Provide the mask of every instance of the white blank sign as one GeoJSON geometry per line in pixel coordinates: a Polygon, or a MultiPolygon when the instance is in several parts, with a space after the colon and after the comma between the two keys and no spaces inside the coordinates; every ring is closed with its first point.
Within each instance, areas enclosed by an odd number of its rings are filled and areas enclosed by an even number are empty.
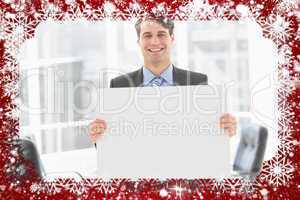
{"type": "Polygon", "coordinates": [[[157,178],[161,179],[172,178],[210,178],[225,177],[230,175],[229,148],[229,137],[224,135],[219,128],[219,119],[224,109],[223,91],[220,87],[206,86],[173,86],[169,87],[148,87],[126,88],[108,88],[100,90],[100,98],[101,110],[99,116],[107,122],[107,129],[104,134],[97,142],[98,176],[104,178],[129,178],[133,179],[142,178],[157,178]]]}

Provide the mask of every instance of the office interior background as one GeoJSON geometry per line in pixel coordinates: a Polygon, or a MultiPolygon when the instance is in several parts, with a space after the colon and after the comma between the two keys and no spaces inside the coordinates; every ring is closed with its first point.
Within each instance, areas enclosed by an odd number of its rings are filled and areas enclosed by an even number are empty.
{"type": "MultiPolygon", "coordinates": [[[[74,22],[60,22],[48,21],[39,25],[36,31],[35,37],[25,42],[20,53],[21,90],[20,101],[23,106],[20,118],[21,137],[30,137],[36,144],[41,155],[50,159],[67,153],[94,148],[87,134],[88,129],[86,125],[72,128],[72,123],[81,120],[92,119],[99,114],[94,110],[86,110],[91,101],[96,98],[94,91],[98,88],[109,87],[110,78],[138,69],[142,66],[142,57],[137,44],[137,38],[134,26],[135,21],[116,21],[88,22],[81,19],[74,22]]],[[[276,59],[277,51],[274,44],[262,36],[260,28],[257,24],[251,21],[209,21],[197,22],[193,21],[183,22],[176,21],[175,26],[175,41],[172,53],[172,60],[177,67],[207,74],[209,79],[209,83],[218,84],[230,84],[228,103],[228,111],[242,117],[252,116],[257,122],[267,126],[270,132],[266,158],[270,158],[276,150],[277,141],[276,120],[275,112],[277,107],[276,98],[276,59]]],[[[232,141],[236,145],[238,141],[238,136],[232,141]]],[[[90,159],[95,159],[96,154],[92,154],[90,159]]]]}

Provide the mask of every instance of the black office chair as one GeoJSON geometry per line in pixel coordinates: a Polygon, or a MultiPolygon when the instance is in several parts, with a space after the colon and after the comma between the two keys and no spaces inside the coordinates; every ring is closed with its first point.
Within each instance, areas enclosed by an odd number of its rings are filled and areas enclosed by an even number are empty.
{"type": "Polygon", "coordinates": [[[18,139],[9,143],[12,150],[16,151],[16,158],[14,162],[8,164],[8,168],[7,173],[8,177],[16,183],[23,183],[27,181],[34,181],[43,179],[45,176],[45,171],[40,159],[40,157],[34,143],[27,139],[18,139]]]}
{"type": "Polygon", "coordinates": [[[250,122],[246,124],[243,124],[241,132],[241,136],[238,147],[233,166],[233,170],[237,172],[239,176],[249,179],[254,179],[259,172],[262,166],[264,156],[266,147],[268,134],[268,130],[264,127],[254,123],[250,122]]]}
{"type": "Polygon", "coordinates": [[[61,176],[69,178],[73,178],[77,180],[82,180],[83,178],[80,173],[71,171],[67,172],[58,172],[46,173],[37,149],[35,145],[31,140],[27,139],[19,139],[14,141],[12,146],[17,150],[19,157],[16,162],[12,164],[11,168],[14,169],[10,172],[8,172],[8,176],[9,176],[14,180],[20,183],[27,181],[46,180],[50,180],[56,177],[61,176]]]}

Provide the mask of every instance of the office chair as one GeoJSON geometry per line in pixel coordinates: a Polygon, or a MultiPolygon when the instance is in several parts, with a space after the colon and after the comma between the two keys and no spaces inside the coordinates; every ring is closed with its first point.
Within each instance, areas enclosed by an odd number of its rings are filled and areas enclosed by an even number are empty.
{"type": "Polygon", "coordinates": [[[264,156],[265,152],[268,134],[268,130],[264,127],[259,125],[252,122],[247,123],[243,125],[241,131],[241,136],[235,157],[233,166],[233,170],[237,172],[241,176],[248,179],[254,179],[261,169],[264,156]]]}
{"type": "Polygon", "coordinates": [[[43,164],[41,160],[37,149],[35,145],[31,140],[27,139],[17,139],[13,144],[13,148],[16,148],[19,156],[19,159],[14,163],[12,167],[15,171],[8,173],[8,176],[12,177],[14,181],[15,180],[21,183],[25,181],[43,180],[47,180],[48,181],[54,179],[59,176],[63,176],[64,178],[67,174],[69,179],[70,178],[74,178],[76,180],[82,180],[83,178],[80,173],[71,171],[67,172],[58,172],[46,173],[43,164]]]}

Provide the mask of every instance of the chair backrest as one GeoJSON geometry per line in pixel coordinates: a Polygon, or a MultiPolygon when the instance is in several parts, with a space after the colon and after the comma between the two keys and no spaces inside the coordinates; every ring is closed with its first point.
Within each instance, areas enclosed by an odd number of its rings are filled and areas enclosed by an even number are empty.
{"type": "Polygon", "coordinates": [[[16,169],[14,175],[16,179],[20,181],[31,180],[35,178],[39,179],[43,179],[45,175],[45,171],[43,166],[38,152],[36,147],[34,143],[28,139],[18,139],[16,143],[15,144],[17,149],[20,156],[20,160],[14,164],[16,169]]]}
{"type": "Polygon", "coordinates": [[[265,152],[267,140],[268,132],[266,128],[250,122],[249,124],[244,124],[241,130],[241,138],[238,147],[233,166],[233,170],[238,172],[241,175],[256,175],[260,171],[262,164],[265,152]]]}
{"type": "Polygon", "coordinates": [[[13,146],[17,149],[19,158],[13,165],[14,170],[9,173],[8,172],[8,176],[21,183],[28,180],[30,181],[39,180],[45,180],[50,181],[60,177],[67,178],[71,178],[77,181],[81,181],[84,177],[78,172],[73,171],[57,172],[50,172],[46,173],[39,154],[37,149],[35,145],[31,140],[27,139],[19,139],[13,142],[13,146]]]}

